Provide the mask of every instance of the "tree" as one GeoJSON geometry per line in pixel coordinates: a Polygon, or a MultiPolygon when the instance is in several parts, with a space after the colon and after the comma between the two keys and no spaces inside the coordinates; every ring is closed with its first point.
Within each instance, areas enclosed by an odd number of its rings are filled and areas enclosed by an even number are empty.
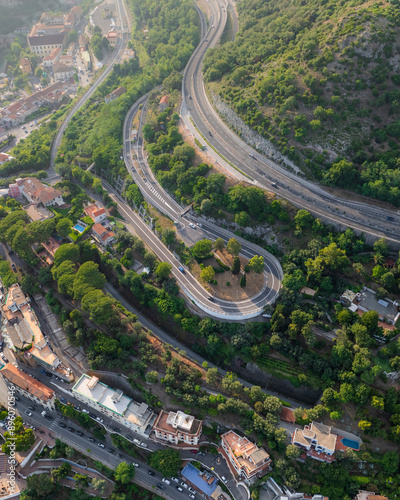
{"type": "Polygon", "coordinates": [[[345,160],[341,160],[340,162],[334,163],[330,169],[325,173],[324,178],[325,182],[330,185],[342,187],[347,187],[351,186],[356,176],[357,171],[353,164],[345,160]]]}
{"type": "Polygon", "coordinates": [[[39,292],[40,290],[39,285],[35,277],[31,275],[25,275],[22,279],[21,283],[21,287],[23,291],[26,295],[33,295],[39,292]]]}
{"type": "Polygon", "coordinates": [[[113,299],[107,296],[100,290],[91,290],[83,296],[81,302],[83,310],[90,312],[90,317],[93,322],[100,324],[105,324],[113,317],[114,313],[113,307],[114,301],[113,299]]]}
{"type": "Polygon", "coordinates": [[[107,484],[106,480],[98,478],[93,478],[91,482],[91,487],[97,490],[101,493],[105,493],[107,485],[107,484]]]}
{"type": "Polygon", "coordinates": [[[245,288],[246,286],[246,274],[243,274],[240,279],[240,287],[245,288]]]}
{"type": "Polygon", "coordinates": [[[157,383],[158,381],[158,375],[157,371],[151,371],[146,374],[146,378],[147,382],[152,383],[157,383]]]}
{"type": "Polygon", "coordinates": [[[244,227],[249,225],[251,219],[249,215],[244,211],[241,211],[235,215],[235,222],[239,225],[244,227]]]}
{"type": "Polygon", "coordinates": [[[43,69],[39,66],[35,69],[35,76],[40,79],[41,78],[43,73],[43,69]]]}
{"type": "Polygon", "coordinates": [[[281,401],[277,397],[273,396],[269,396],[265,398],[264,403],[264,408],[265,412],[269,413],[273,413],[277,415],[281,412],[283,406],[281,401]]]}
{"type": "Polygon", "coordinates": [[[182,465],[182,461],[179,452],[175,450],[165,449],[167,450],[161,450],[151,453],[149,461],[150,466],[159,471],[165,477],[174,477],[178,476],[178,472],[182,465]]]}
{"type": "Polygon", "coordinates": [[[313,216],[308,211],[304,209],[303,209],[298,210],[298,211],[293,219],[296,227],[296,229],[301,231],[305,229],[307,229],[311,227],[314,220],[313,216]]]}
{"type": "Polygon", "coordinates": [[[57,224],[56,226],[56,230],[59,236],[64,237],[65,237],[71,232],[72,222],[69,218],[61,218],[57,224]]]}
{"type": "Polygon", "coordinates": [[[256,255],[250,259],[249,264],[250,267],[254,272],[259,274],[263,272],[264,268],[264,257],[256,255]]]}
{"type": "Polygon", "coordinates": [[[135,475],[135,468],[133,465],[129,465],[125,462],[120,462],[122,463],[119,463],[114,472],[114,477],[115,481],[120,483],[123,484],[129,484],[135,475]]]}
{"type": "Polygon", "coordinates": [[[385,257],[386,256],[387,256],[389,252],[389,248],[387,242],[384,238],[379,238],[381,239],[376,240],[373,245],[374,253],[379,254],[385,257]]]}
{"type": "Polygon", "coordinates": [[[209,256],[212,250],[213,245],[211,241],[207,239],[203,239],[194,244],[192,248],[191,247],[191,252],[194,258],[201,260],[203,260],[209,256]]]}
{"type": "Polygon", "coordinates": [[[170,275],[172,267],[172,265],[166,262],[160,262],[154,272],[155,276],[162,281],[167,279],[170,275]]]}
{"type": "Polygon", "coordinates": [[[294,460],[295,460],[300,457],[300,456],[302,452],[300,448],[294,445],[291,444],[287,446],[286,451],[286,455],[289,459],[294,460]]]}
{"type": "Polygon", "coordinates": [[[64,244],[59,247],[56,251],[54,257],[54,266],[56,267],[60,265],[63,261],[68,260],[74,262],[78,262],[80,253],[78,245],[70,244],[64,244]]]}
{"type": "Polygon", "coordinates": [[[211,368],[208,368],[207,372],[206,372],[205,376],[207,383],[213,386],[216,384],[218,376],[218,369],[215,367],[211,368]]]}
{"type": "Polygon", "coordinates": [[[382,466],[384,470],[384,471],[387,475],[391,475],[397,473],[399,465],[399,456],[397,452],[395,451],[391,451],[393,452],[388,452],[383,455],[382,462],[382,466]]]}
{"type": "Polygon", "coordinates": [[[239,274],[241,266],[240,260],[238,256],[235,256],[233,262],[231,270],[232,274],[236,275],[239,274]]]}
{"type": "Polygon", "coordinates": [[[224,249],[225,245],[224,240],[220,237],[216,239],[214,243],[214,249],[217,251],[222,251],[224,249]]]}
{"type": "Polygon", "coordinates": [[[212,266],[207,266],[201,271],[200,276],[201,280],[209,283],[210,282],[214,279],[215,272],[212,266]]]}
{"type": "Polygon", "coordinates": [[[64,479],[71,474],[72,466],[69,462],[64,462],[61,466],[51,471],[51,476],[55,479],[59,480],[64,479]]]}
{"type": "Polygon", "coordinates": [[[86,293],[92,289],[102,289],[106,283],[106,279],[104,275],[100,272],[98,264],[90,261],[88,261],[81,265],[75,277],[73,289],[74,289],[74,298],[80,300],[86,293]]]}
{"type": "Polygon", "coordinates": [[[234,238],[229,239],[229,240],[226,248],[228,253],[234,256],[237,256],[239,253],[241,249],[241,244],[234,238]]]}

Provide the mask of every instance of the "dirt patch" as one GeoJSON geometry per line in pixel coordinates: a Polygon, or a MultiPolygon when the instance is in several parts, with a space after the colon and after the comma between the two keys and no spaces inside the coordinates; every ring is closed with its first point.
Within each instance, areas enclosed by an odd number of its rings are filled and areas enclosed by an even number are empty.
{"type": "MultiPolygon", "coordinates": [[[[244,300],[252,297],[258,294],[262,289],[265,284],[265,279],[264,274],[256,274],[253,271],[246,273],[246,287],[240,287],[240,279],[244,272],[244,267],[248,264],[248,260],[239,256],[241,263],[241,270],[238,275],[234,275],[230,270],[215,274],[214,277],[218,284],[204,283],[205,288],[210,290],[210,294],[220,299],[233,301],[244,300]]],[[[233,257],[224,250],[215,252],[214,257],[203,262],[204,266],[218,267],[217,258],[224,264],[232,268],[233,257]]],[[[195,261],[190,269],[192,273],[196,278],[200,280],[201,267],[195,261]]]]}

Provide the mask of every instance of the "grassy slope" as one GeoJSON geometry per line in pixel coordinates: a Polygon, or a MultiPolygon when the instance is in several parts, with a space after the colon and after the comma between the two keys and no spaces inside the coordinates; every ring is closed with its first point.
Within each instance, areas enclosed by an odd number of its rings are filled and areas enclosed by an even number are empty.
{"type": "Polygon", "coordinates": [[[240,30],[234,42],[225,44],[208,55],[205,64],[205,75],[211,89],[218,92],[240,115],[245,121],[265,137],[271,139],[310,175],[319,178],[339,155],[360,165],[367,159],[376,160],[383,154],[387,157],[397,156],[400,134],[395,127],[387,128],[388,124],[399,119],[400,97],[400,47],[398,43],[400,31],[400,7],[387,2],[320,0],[241,0],[237,3],[240,30]]]}

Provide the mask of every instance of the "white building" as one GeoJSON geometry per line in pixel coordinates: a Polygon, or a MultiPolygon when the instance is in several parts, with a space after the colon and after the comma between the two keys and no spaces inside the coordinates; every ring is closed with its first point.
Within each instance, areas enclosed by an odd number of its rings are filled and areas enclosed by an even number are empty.
{"type": "Polygon", "coordinates": [[[73,76],[75,72],[74,68],[65,64],[58,62],[53,64],[53,72],[55,80],[58,81],[67,79],[73,76]]]}
{"type": "Polygon", "coordinates": [[[202,421],[194,418],[194,416],[188,415],[180,411],[166,413],[162,409],[153,427],[156,439],[166,442],[172,445],[177,445],[181,443],[190,447],[197,448],[199,444],[202,428],[202,421]]]}
{"type": "Polygon", "coordinates": [[[124,394],[119,390],[115,390],[100,382],[97,377],[83,374],[71,390],[78,400],[88,405],[97,410],[133,431],[143,436],[149,436],[156,416],[152,410],[144,403],[139,404],[124,394]]]}
{"type": "Polygon", "coordinates": [[[312,422],[310,425],[306,425],[303,429],[295,429],[292,436],[292,444],[296,445],[306,450],[309,457],[322,461],[331,462],[334,460],[334,455],[338,436],[332,433],[331,427],[321,423],[312,422]]]}

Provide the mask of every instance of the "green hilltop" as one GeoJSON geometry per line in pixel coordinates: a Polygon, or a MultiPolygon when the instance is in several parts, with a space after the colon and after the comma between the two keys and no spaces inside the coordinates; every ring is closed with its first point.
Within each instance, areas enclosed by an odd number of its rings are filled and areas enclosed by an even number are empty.
{"type": "Polygon", "coordinates": [[[375,2],[358,0],[239,0],[236,5],[240,29],[234,41],[226,43],[208,52],[204,63],[204,75],[210,90],[230,106],[246,123],[298,165],[308,177],[332,186],[350,188],[365,195],[400,205],[399,141],[400,137],[400,0],[375,2]]]}

